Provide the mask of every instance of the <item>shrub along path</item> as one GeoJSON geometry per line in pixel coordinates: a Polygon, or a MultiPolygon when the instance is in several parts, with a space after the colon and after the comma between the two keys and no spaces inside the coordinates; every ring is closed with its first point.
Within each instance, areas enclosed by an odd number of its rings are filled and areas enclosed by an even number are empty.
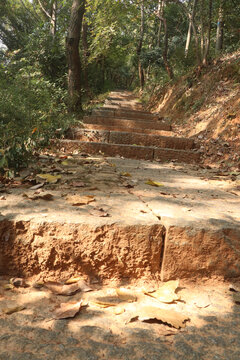
{"type": "Polygon", "coordinates": [[[95,113],[94,118],[101,118],[100,122],[116,120],[110,113],[120,115],[121,119],[129,124],[128,132],[121,128],[103,128],[104,124],[85,122],[93,128],[71,130],[80,140],[67,140],[59,144],[60,152],[55,147],[36,157],[36,161],[27,169],[22,170],[17,178],[10,181],[2,179],[0,190],[0,274],[0,360],[49,359],[174,359],[240,359],[239,303],[240,249],[239,175],[223,174],[217,169],[208,169],[195,162],[198,153],[192,150],[194,146],[191,140],[166,136],[168,125],[154,116],[141,111],[137,121],[135,117],[141,107],[130,94],[126,95],[114,93],[106,106],[109,115],[103,117],[95,113]],[[49,287],[49,280],[59,281],[58,288],[72,276],[79,277],[89,284],[93,291],[85,293],[80,285],[72,293],[70,288],[65,289],[69,295],[61,295],[49,287]],[[108,149],[113,149],[110,139],[117,139],[118,149],[131,148],[131,159],[126,158],[129,152],[119,153],[89,154],[97,142],[84,141],[83,137],[89,132],[108,149]],[[70,303],[69,307],[76,306],[82,298],[82,307],[74,319],[57,320],[55,311],[61,304],[70,303]],[[133,140],[130,129],[136,129],[132,122],[137,122],[138,129],[146,120],[149,116],[148,122],[165,126],[165,130],[140,128],[144,131],[133,135],[135,146],[121,142],[133,140]],[[163,162],[169,150],[188,154],[177,161],[163,162]],[[115,289],[121,286],[131,289],[134,293],[119,299],[115,289]],[[152,153],[151,160],[139,159],[138,149],[143,149],[141,154],[152,153]],[[164,149],[163,157],[158,162],[154,156],[159,149],[164,149]],[[127,120],[123,116],[126,105],[132,107],[127,120]],[[158,289],[157,300],[146,294],[158,289]],[[24,278],[29,286],[25,287],[21,280],[9,280],[17,277],[24,278]],[[164,292],[162,281],[167,282],[168,288],[164,292]],[[144,322],[139,320],[155,318],[159,320],[144,322]],[[137,147],[137,139],[146,143],[137,147]],[[179,279],[180,283],[166,281],[179,279]],[[192,155],[194,162],[189,164],[192,155]],[[175,321],[180,321],[179,327],[175,321]]]}

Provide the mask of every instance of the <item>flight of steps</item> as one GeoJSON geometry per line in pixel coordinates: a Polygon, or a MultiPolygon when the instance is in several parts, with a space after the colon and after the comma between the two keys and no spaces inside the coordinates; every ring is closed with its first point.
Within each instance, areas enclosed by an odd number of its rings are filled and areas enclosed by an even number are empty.
{"type": "Polygon", "coordinates": [[[83,120],[83,126],[71,128],[66,135],[67,139],[61,141],[61,145],[65,151],[79,150],[84,153],[93,154],[101,153],[107,156],[120,156],[126,158],[150,160],[155,160],[163,162],[168,161],[174,161],[191,163],[199,160],[199,154],[196,150],[196,145],[192,139],[176,137],[171,130],[171,125],[162,119],[157,115],[143,110],[135,97],[130,92],[112,92],[103,107],[93,110],[91,116],[85,116],[83,120]]]}

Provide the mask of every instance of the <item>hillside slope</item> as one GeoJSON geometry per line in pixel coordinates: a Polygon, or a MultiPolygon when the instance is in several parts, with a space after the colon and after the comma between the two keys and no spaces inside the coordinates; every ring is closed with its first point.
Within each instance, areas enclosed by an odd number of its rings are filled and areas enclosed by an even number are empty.
{"type": "Polygon", "coordinates": [[[157,112],[164,118],[168,118],[171,122],[174,130],[179,134],[197,139],[199,143],[205,165],[213,167],[219,167],[228,170],[240,170],[240,50],[215,61],[212,65],[207,68],[203,69],[200,75],[194,72],[181,78],[175,83],[155,90],[148,106],[152,111],[157,112]]]}

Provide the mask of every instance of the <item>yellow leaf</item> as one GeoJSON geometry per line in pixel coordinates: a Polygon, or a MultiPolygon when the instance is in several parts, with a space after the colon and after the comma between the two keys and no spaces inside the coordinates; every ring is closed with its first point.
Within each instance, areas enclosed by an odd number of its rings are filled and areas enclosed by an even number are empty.
{"type": "Polygon", "coordinates": [[[61,175],[56,175],[56,176],[49,174],[37,174],[37,178],[38,177],[45,180],[49,183],[57,183],[60,178],[61,180],[61,175]]]}
{"type": "Polygon", "coordinates": [[[156,319],[163,322],[173,326],[173,327],[178,328],[176,329],[186,327],[186,323],[189,319],[188,317],[177,312],[173,310],[168,310],[153,306],[143,306],[139,309],[139,313],[135,314],[132,318],[138,317],[139,321],[144,321],[152,319],[156,319]]]}
{"type": "Polygon", "coordinates": [[[118,304],[114,303],[102,301],[94,300],[96,301],[92,301],[91,303],[96,306],[103,308],[113,307],[117,305],[118,304]]]}
{"type": "Polygon", "coordinates": [[[126,310],[122,307],[116,307],[116,309],[115,307],[113,311],[115,315],[120,315],[124,313],[125,311],[126,310]]]}
{"type": "Polygon", "coordinates": [[[90,195],[85,196],[73,195],[71,196],[69,196],[66,198],[69,203],[73,206],[77,206],[86,205],[94,201],[96,201],[95,200],[94,196],[90,195]]]}
{"type": "Polygon", "coordinates": [[[151,186],[159,187],[164,186],[164,185],[158,182],[154,181],[150,179],[149,179],[144,183],[151,186]]]}
{"type": "Polygon", "coordinates": [[[119,175],[126,177],[131,177],[132,175],[130,173],[126,172],[123,172],[119,175]]]}
{"type": "Polygon", "coordinates": [[[66,283],[64,284],[68,284],[66,285],[76,283],[81,280],[83,279],[80,277],[72,277],[64,282],[66,283]]]}
{"type": "Polygon", "coordinates": [[[69,165],[68,161],[62,161],[61,164],[65,166],[68,166],[69,165]]]}
{"type": "Polygon", "coordinates": [[[157,299],[159,301],[165,303],[171,303],[177,300],[180,300],[180,296],[175,293],[175,292],[179,285],[179,280],[175,280],[173,281],[169,281],[163,284],[160,288],[153,292],[145,292],[145,294],[152,297],[157,299]]]}
{"type": "Polygon", "coordinates": [[[132,291],[128,289],[124,288],[117,288],[116,291],[117,295],[121,300],[130,302],[134,302],[138,299],[137,298],[136,294],[132,291]]]}
{"type": "Polygon", "coordinates": [[[24,306],[14,306],[16,307],[11,307],[4,309],[3,308],[3,313],[8,314],[6,315],[10,315],[16,312],[22,311],[23,310],[27,308],[24,306]]]}
{"type": "Polygon", "coordinates": [[[0,149],[0,154],[3,155],[4,155],[5,152],[4,149],[0,149]]]}

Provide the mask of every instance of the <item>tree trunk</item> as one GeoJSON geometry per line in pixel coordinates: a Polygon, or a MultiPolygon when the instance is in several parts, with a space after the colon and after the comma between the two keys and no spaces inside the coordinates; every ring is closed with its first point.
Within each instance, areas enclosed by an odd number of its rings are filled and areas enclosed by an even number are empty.
{"type": "Polygon", "coordinates": [[[210,46],[211,36],[212,18],[212,0],[209,0],[208,20],[208,24],[207,33],[205,44],[205,48],[203,56],[203,60],[202,62],[204,66],[206,66],[208,62],[208,58],[210,46]]]}
{"type": "Polygon", "coordinates": [[[84,57],[83,71],[84,83],[84,87],[86,92],[88,96],[90,96],[90,92],[88,80],[88,61],[89,53],[87,36],[88,32],[88,25],[86,21],[84,20],[83,19],[82,34],[83,53],[84,57]]]}
{"type": "MultiPolygon", "coordinates": [[[[167,22],[165,18],[160,16],[158,12],[157,15],[160,20],[161,20],[164,25],[164,42],[163,55],[163,59],[165,67],[166,70],[168,74],[170,79],[173,79],[174,77],[173,71],[170,64],[168,60],[168,31],[167,22]]],[[[163,10],[164,8],[164,0],[163,2],[163,10]]],[[[164,11],[162,11],[162,14],[164,14],[164,11]]]]}
{"type": "Polygon", "coordinates": [[[56,33],[57,21],[57,1],[54,1],[52,5],[51,14],[50,28],[50,32],[53,37],[55,37],[56,33]]]}
{"type": "Polygon", "coordinates": [[[216,52],[220,52],[223,48],[223,44],[224,26],[224,13],[223,4],[223,0],[220,0],[218,16],[217,30],[216,39],[216,52]]]}
{"type": "Polygon", "coordinates": [[[168,33],[167,22],[165,18],[162,18],[164,25],[164,32],[165,30],[164,37],[164,43],[163,58],[166,70],[168,74],[170,79],[173,79],[174,77],[174,75],[170,64],[168,60],[168,33]]]}
{"type": "Polygon", "coordinates": [[[41,1],[42,0],[38,0],[38,3],[42,12],[48,21],[50,21],[50,35],[51,33],[52,37],[55,37],[57,24],[57,0],[51,2],[51,8],[49,12],[43,5],[41,1]]]}
{"type": "Polygon", "coordinates": [[[162,20],[164,8],[164,0],[159,0],[158,4],[158,8],[157,13],[158,11],[159,25],[158,30],[157,43],[157,47],[160,47],[161,43],[161,36],[162,22],[163,24],[162,20]]]}
{"type": "Polygon", "coordinates": [[[189,22],[189,27],[187,37],[185,49],[185,57],[189,56],[188,55],[189,48],[191,40],[192,31],[193,27],[193,23],[195,15],[197,3],[198,0],[193,0],[193,6],[191,16],[189,22]]]}
{"type": "Polygon", "coordinates": [[[145,81],[144,76],[144,74],[140,57],[141,56],[143,41],[145,26],[145,1],[143,0],[141,0],[141,20],[140,33],[139,42],[137,47],[138,65],[138,69],[140,85],[141,90],[143,90],[145,81]]]}
{"type": "Polygon", "coordinates": [[[82,23],[85,7],[85,0],[73,0],[70,18],[70,22],[66,39],[66,49],[68,65],[68,84],[69,100],[70,100],[69,107],[70,112],[82,111],[81,96],[81,64],[79,50],[79,45],[81,33],[82,23]]]}

